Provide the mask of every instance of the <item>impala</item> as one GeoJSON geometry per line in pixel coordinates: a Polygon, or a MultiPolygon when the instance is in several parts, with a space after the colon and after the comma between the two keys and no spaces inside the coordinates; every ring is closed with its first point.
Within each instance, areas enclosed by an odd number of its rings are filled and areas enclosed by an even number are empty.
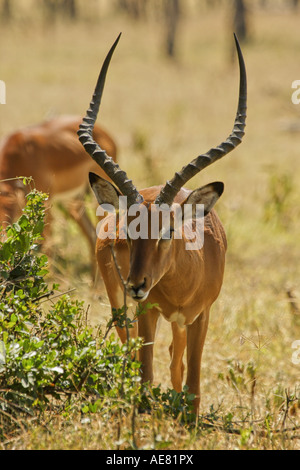
{"type": "MultiPolygon", "coordinates": [[[[126,293],[134,300],[145,306],[148,301],[156,306],[138,318],[138,335],[144,339],[144,345],[140,351],[140,360],[142,364],[142,381],[153,381],[153,345],[158,317],[161,315],[172,324],[172,342],[169,349],[171,357],[170,368],[172,385],[176,391],[181,392],[184,372],[183,355],[187,347],[187,370],[186,383],[190,392],[195,395],[194,404],[195,412],[198,413],[200,398],[200,370],[202,353],[209,320],[209,312],[220,291],[223,279],[226,247],[226,236],[222,225],[213,207],[223,191],[223,183],[218,182],[209,184],[193,191],[183,188],[184,184],[204,168],[227,154],[241,142],[244,132],[246,117],[247,86],[245,65],[238,41],[235,36],[240,72],[240,82],[238,106],[233,129],[229,137],[218,146],[199,156],[176,173],[173,178],[162,186],[157,186],[138,191],[131,180],[94,140],[92,133],[99,109],[107,71],[111,58],[120,36],[119,36],[110,50],[103,64],[89,109],[81,125],[78,133],[80,141],[90,155],[109,176],[113,184],[94,174],[90,174],[90,182],[99,204],[110,204],[118,210],[120,197],[126,197],[127,207],[125,230],[128,239],[120,236],[122,223],[119,219],[119,237],[108,233],[109,222],[113,214],[108,214],[99,230],[96,246],[96,256],[105,284],[112,309],[120,309],[124,303],[123,290],[120,273],[126,281],[126,293]],[[197,215],[195,209],[197,205],[204,205],[204,245],[196,250],[186,250],[186,243],[195,224],[197,215]],[[170,222],[166,237],[164,226],[160,217],[159,236],[155,238],[151,237],[151,223],[153,216],[163,205],[169,207],[174,206],[174,212],[170,211],[170,222]],[[133,206],[138,206],[147,219],[148,237],[135,237],[128,229],[137,216],[131,212],[133,206]],[[191,206],[191,221],[184,220],[185,224],[182,237],[175,237],[174,221],[178,208],[183,209],[187,204],[191,206]]],[[[122,341],[126,340],[125,331],[118,329],[122,341]]]]}
{"type": "MultiPolygon", "coordinates": [[[[2,139],[0,146],[0,225],[4,226],[15,221],[20,214],[25,201],[25,195],[30,189],[30,184],[26,187],[16,179],[17,176],[32,177],[34,187],[38,190],[49,194],[49,207],[53,199],[60,198],[67,207],[69,214],[79,225],[87,239],[94,259],[94,249],[96,240],[95,229],[84,209],[83,198],[84,193],[88,187],[88,171],[96,171],[99,167],[86,153],[78,141],[77,132],[82,118],[74,116],[60,116],[37,125],[21,129],[2,139]]],[[[94,127],[94,138],[115,160],[116,156],[116,146],[111,137],[99,126],[94,127]]],[[[48,214],[47,227],[49,232],[50,213],[48,214]]],[[[105,176],[104,171],[101,176],[105,176]]]]}

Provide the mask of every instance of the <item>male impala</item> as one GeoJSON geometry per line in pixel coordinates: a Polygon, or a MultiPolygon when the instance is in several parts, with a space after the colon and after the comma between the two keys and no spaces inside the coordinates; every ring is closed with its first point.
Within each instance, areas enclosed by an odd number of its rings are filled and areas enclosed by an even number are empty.
{"type": "MultiPolygon", "coordinates": [[[[199,156],[181,170],[163,186],[150,187],[139,192],[121,169],[92,138],[92,131],[97,117],[109,62],[118,41],[118,37],[108,54],[102,67],[90,107],[78,133],[80,141],[91,156],[110,177],[114,185],[94,174],[90,175],[91,186],[100,204],[106,203],[114,206],[118,210],[121,195],[127,197],[127,209],[126,218],[127,242],[121,234],[121,220],[119,221],[118,236],[114,241],[114,233],[109,234],[110,220],[115,214],[109,214],[103,223],[98,236],[96,250],[97,258],[103,277],[112,309],[122,308],[123,302],[123,295],[118,268],[126,281],[127,294],[135,300],[145,305],[146,300],[159,305],[138,318],[138,335],[144,338],[144,345],[140,352],[143,381],[153,381],[153,344],[157,321],[160,314],[171,323],[173,338],[170,348],[171,360],[170,368],[173,387],[177,391],[181,391],[183,376],[183,354],[187,344],[187,374],[186,383],[191,393],[195,394],[194,406],[197,414],[200,401],[200,367],[202,352],[208,325],[210,307],[218,296],[222,285],[226,247],[225,232],[215,211],[211,209],[223,190],[223,183],[212,183],[193,191],[183,188],[183,185],[205,167],[224,156],[240,143],[244,134],[246,115],[246,97],[247,91],[245,66],[238,42],[235,37],[240,69],[240,87],[237,113],[233,130],[228,139],[206,153],[199,156]],[[186,250],[186,243],[195,227],[195,208],[197,204],[204,204],[204,246],[194,250],[186,250]],[[170,213],[170,223],[166,236],[161,217],[155,219],[159,221],[160,234],[155,240],[151,236],[153,215],[163,206],[174,207],[174,211],[170,213]],[[148,228],[148,237],[132,237],[130,226],[136,217],[131,210],[133,206],[139,207],[148,228]],[[174,223],[177,212],[182,213],[186,206],[191,206],[192,222],[186,223],[182,237],[175,237],[174,223]]],[[[120,337],[124,342],[126,336],[124,331],[119,330],[120,337]]]]}
{"type": "MultiPolygon", "coordinates": [[[[74,116],[60,116],[37,125],[21,129],[2,139],[0,146],[0,226],[13,222],[20,215],[24,202],[24,196],[30,189],[14,177],[21,176],[31,176],[33,180],[33,186],[38,190],[49,194],[49,202],[55,197],[61,197],[64,203],[68,203],[68,211],[80,226],[88,241],[94,257],[94,250],[96,239],[95,230],[83,207],[83,196],[88,184],[87,172],[99,169],[97,165],[86,153],[78,141],[77,132],[82,118],[74,116]]],[[[98,126],[94,127],[94,138],[115,160],[116,156],[116,146],[110,136],[98,126]]]]}

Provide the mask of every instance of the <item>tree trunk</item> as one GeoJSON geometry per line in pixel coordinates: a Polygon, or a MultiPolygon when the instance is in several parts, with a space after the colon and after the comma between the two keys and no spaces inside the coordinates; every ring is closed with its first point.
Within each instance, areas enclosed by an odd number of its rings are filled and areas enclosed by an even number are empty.
{"type": "Polygon", "coordinates": [[[3,0],[2,9],[1,14],[2,20],[7,21],[11,20],[12,16],[11,0],[3,0]]]}
{"type": "Polygon", "coordinates": [[[178,28],[178,24],[180,15],[180,7],[179,0],[165,0],[165,7],[166,29],[166,52],[168,56],[173,58],[175,56],[176,42],[176,36],[178,28]]]}
{"type": "Polygon", "coordinates": [[[62,7],[64,14],[69,18],[73,20],[75,20],[77,17],[77,11],[76,0],[63,0],[62,7]]]}
{"type": "Polygon", "coordinates": [[[248,38],[247,12],[247,9],[244,0],[234,0],[234,30],[238,38],[241,43],[246,41],[248,38]]]}

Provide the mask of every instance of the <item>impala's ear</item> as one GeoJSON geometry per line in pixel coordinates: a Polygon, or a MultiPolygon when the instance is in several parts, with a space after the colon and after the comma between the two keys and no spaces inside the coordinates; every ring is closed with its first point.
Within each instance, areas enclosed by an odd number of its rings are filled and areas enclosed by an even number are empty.
{"type": "Polygon", "coordinates": [[[118,190],[113,184],[101,177],[95,174],[90,172],[89,175],[89,182],[99,204],[108,204],[112,205],[117,209],[119,206],[119,197],[122,194],[118,190]]]}
{"type": "Polygon", "coordinates": [[[194,218],[196,211],[196,205],[201,203],[204,207],[204,216],[206,216],[211,210],[219,198],[222,194],[224,190],[224,184],[221,182],[214,182],[197,189],[192,192],[183,203],[182,205],[191,204],[192,206],[192,214],[194,218]]]}

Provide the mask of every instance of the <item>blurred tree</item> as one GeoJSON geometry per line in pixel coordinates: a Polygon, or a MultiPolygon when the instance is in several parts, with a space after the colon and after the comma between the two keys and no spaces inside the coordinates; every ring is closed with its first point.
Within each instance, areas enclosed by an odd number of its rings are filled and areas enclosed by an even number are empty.
{"type": "Polygon", "coordinates": [[[214,8],[222,6],[222,4],[221,6],[222,0],[206,0],[206,7],[209,8],[214,9],[214,8]]]}
{"type": "Polygon", "coordinates": [[[54,19],[56,13],[57,5],[57,0],[43,0],[43,7],[44,13],[47,19],[54,19]]]}
{"type": "Polygon", "coordinates": [[[234,0],[233,6],[234,10],[233,17],[233,22],[234,30],[237,35],[238,38],[241,43],[246,41],[248,38],[248,21],[247,15],[248,11],[244,0],[234,0]]]}
{"type": "Polygon", "coordinates": [[[117,7],[121,10],[125,12],[130,16],[135,19],[139,19],[142,17],[146,17],[146,15],[148,0],[117,0],[117,7]]]}
{"type": "Polygon", "coordinates": [[[62,7],[63,11],[67,17],[68,15],[68,17],[73,20],[77,18],[77,7],[76,0],[62,0],[62,7]]]}
{"type": "Polygon", "coordinates": [[[46,19],[50,20],[54,20],[58,16],[63,14],[64,16],[74,21],[77,17],[77,5],[76,0],[43,0],[44,13],[46,17],[46,19]]]}
{"type": "Polygon", "coordinates": [[[299,5],[299,1],[297,0],[291,0],[292,2],[292,7],[296,10],[297,9],[299,5]]]}
{"type": "Polygon", "coordinates": [[[2,5],[1,14],[1,18],[2,20],[7,22],[7,21],[11,20],[12,16],[12,9],[11,0],[3,0],[2,5]]]}
{"type": "Polygon", "coordinates": [[[165,12],[164,10],[165,15],[166,35],[166,52],[168,56],[173,58],[175,55],[176,38],[178,27],[180,15],[181,11],[180,0],[164,0],[165,12]]]}

